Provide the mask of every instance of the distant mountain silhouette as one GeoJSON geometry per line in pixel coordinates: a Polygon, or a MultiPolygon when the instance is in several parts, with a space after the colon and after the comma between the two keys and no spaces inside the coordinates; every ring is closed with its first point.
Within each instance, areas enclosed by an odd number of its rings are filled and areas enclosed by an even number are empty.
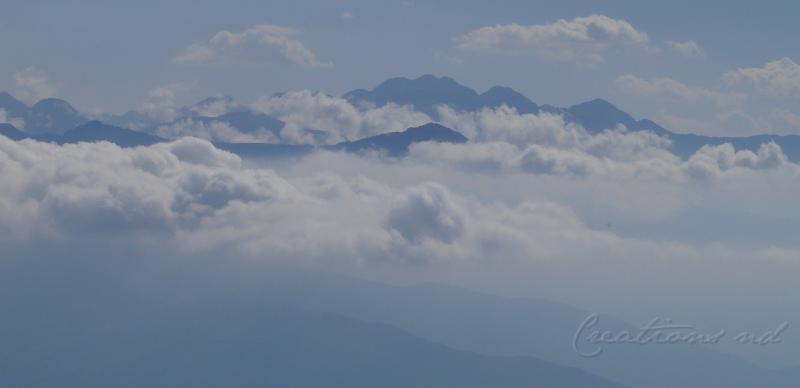
{"type": "Polygon", "coordinates": [[[534,357],[498,357],[461,351],[426,340],[389,325],[364,321],[347,316],[268,301],[272,295],[259,293],[248,285],[237,286],[235,277],[229,278],[223,266],[214,278],[224,283],[210,282],[197,262],[174,273],[162,263],[158,272],[111,258],[113,265],[63,259],[44,270],[38,260],[13,260],[13,271],[0,272],[5,293],[0,293],[0,305],[5,306],[0,328],[3,334],[0,350],[0,376],[5,387],[273,387],[312,388],[335,387],[362,388],[431,388],[542,387],[573,388],[622,388],[617,384],[574,368],[560,366],[534,357]],[[125,268],[125,281],[114,281],[124,272],[116,266],[125,268]],[[18,303],[19,294],[26,295],[25,303],[18,303]]]}
{"type": "Polygon", "coordinates": [[[140,130],[145,130],[157,126],[161,122],[153,118],[140,112],[132,110],[120,115],[104,115],[100,117],[100,121],[110,124],[115,126],[140,130]]]}
{"type": "Polygon", "coordinates": [[[330,148],[333,149],[342,149],[349,152],[362,152],[368,150],[382,150],[387,152],[391,156],[402,156],[408,153],[409,146],[414,143],[429,141],[451,143],[464,143],[469,140],[458,132],[434,123],[429,123],[421,126],[410,128],[402,132],[395,132],[377,135],[356,141],[340,143],[330,148]]]}
{"type": "Polygon", "coordinates": [[[22,118],[26,118],[29,114],[29,107],[22,102],[18,100],[10,94],[6,92],[0,92],[0,109],[4,109],[8,117],[22,118]]]}
{"type": "MultiPolygon", "coordinates": [[[[572,346],[576,329],[592,312],[541,299],[501,297],[454,287],[430,284],[406,287],[395,286],[309,271],[277,271],[267,274],[253,273],[248,280],[237,278],[243,284],[257,284],[258,292],[276,303],[282,303],[341,314],[363,320],[388,324],[408,331],[414,335],[458,349],[499,356],[522,355],[536,356],[559,364],[572,366],[629,386],[639,388],[748,388],[761,386],[773,388],[796,388],[800,369],[787,369],[781,372],[759,367],[749,361],[706,347],[687,345],[659,345],[645,346],[626,344],[604,346],[605,351],[600,357],[586,358],[578,356],[572,346]]],[[[638,332],[640,327],[602,315],[597,330],[638,332]]]]}
{"type": "Polygon", "coordinates": [[[4,136],[12,140],[16,141],[28,138],[29,135],[19,130],[10,124],[4,123],[0,123],[0,135],[4,136]]]}
{"type": "MultiPolygon", "coordinates": [[[[504,105],[515,108],[518,112],[536,114],[543,112],[563,115],[566,121],[579,124],[592,134],[622,126],[632,131],[651,131],[672,141],[671,151],[685,160],[705,145],[731,144],[738,150],[757,151],[762,144],[772,142],[778,144],[791,161],[800,162],[800,135],[773,135],[767,134],[744,137],[716,137],[673,132],[650,120],[635,118],[603,99],[596,99],[566,108],[537,104],[512,88],[496,86],[480,94],[448,77],[425,75],[415,79],[399,77],[387,80],[370,91],[359,88],[342,96],[356,105],[364,103],[380,106],[390,103],[409,105],[436,118],[438,105],[449,105],[458,110],[473,110],[504,105]]],[[[16,128],[43,141],[58,141],[60,134],[89,120],[78,112],[66,101],[52,98],[43,100],[30,108],[7,93],[0,91],[0,109],[4,109],[8,118],[22,118],[25,122],[25,128],[16,128]]],[[[230,96],[208,98],[193,105],[179,109],[179,120],[192,119],[205,123],[224,122],[244,133],[265,129],[271,132],[279,142],[283,141],[280,135],[285,123],[278,119],[262,113],[251,111],[235,102],[230,96]],[[215,104],[225,107],[226,111],[218,116],[202,116],[197,112],[207,112],[215,104]]],[[[117,116],[103,116],[103,121],[120,128],[133,128],[140,132],[154,134],[156,126],[176,123],[160,124],[150,117],[138,112],[132,111],[117,116]]],[[[220,144],[224,148],[249,155],[302,155],[309,147],[299,147],[288,144],[276,145],[250,145],[220,144]]],[[[336,145],[341,149],[356,151],[370,144],[388,151],[389,155],[402,155],[405,151],[400,137],[393,135],[385,138],[349,142],[336,145]],[[401,144],[395,149],[393,143],[401,144]]],[[[328,135],[325,131],[305,129],[317,142],[324,142],[328,135]]]]}
{"type": "Polygon", "coordinates": [[[51,98],[44,99],[36,103],[33,107],[29,107],[6,92],[0,92],[0,109],[5,110],[8,117],[24,119],[25,123],[25,132],[35,135],[47,133],[61,133],[75,127],[88,121],[86,117],[81,114],[67,102],[61,99],[51,98]]]}
{"type": "Polygon", "coordinates": [[[746,137],[718,137],[678,133],[667,129],[650,120],[644,119],[638,120],[605,100],[597,99],[564,108],[547,105],[538,105],[523,95],[509,88],[495,86],[484,93],[480,94],[448,77],[437,77],[430,75],[425,75],[416,79],[392,78],[382,83],[371,91],[360,89],[346,93],[343,97],[355,104],[368,103],[380,106],[390,103],[410,105],[436,118],[436,105],[448,105],[459,110],[473,110],[504,105],[515,108],[518,112],[536,114],[543,112],[563,115],[566,121],[580,124],[589,132],[594,134],[617,127],[621,125],[632,131],[651,131],[672,141],[672,152],[685,160],[705,145],[716,145],[730,142],[738,150],[757,151],[762,144],[772,141],[779,145],[791,161],[800,162],[800,135],[787,135],[783,136],[766,134],[746,137]]]}
{"type": "MultiPolygon", "coordinates": [[[[395,132],[378,135],[351,142],[344,142],[329,146],[317,147],[309,145],[252,143],[236,143],[214,142],[216,147],[236,154],[244,158],[267,159],[303,156],[317,149],[358,153],[373,150],[392,156],[402,156],[406,154],[411,144],[428,141],[456,143],[466,142],[467,138],[457,132],[438,124],[431,123],[418,127],[410,128],[402,132],[395,132]]],[[[8,124],[0,124],[0,134],[15,140],[30,138],[42,141],[62,144],[107,141],[124,148],[150,145],[168,140],[147,133],[105,124],[95,120],[86,123],[70,130],[61,135],[53,134],[31,135],[21,131],[8,124]]],[[[235,121],[237,117],[243,117],[246,123],[253,118],[259,118],[268,122],[273,119],[268,116],[248,115],[231,114],[225,115],[235,121]]]]}
{"type": "Polygon", "coordinates": [[[31,109],[31,113],[29,117],[26,121],[26,130],[31,133],[61,133],[86,122],[87,118],[82,115],[67,102],[61,99],[49,98],[36,103],[31,109]]]}
{"type": "Polygon", "coordinates": [[[370,91],[359,89],[346,93],[343,97],[352,103],[357,104],[365,102],[381,106],[391,102],[400,105],[411,105],[416,109],[435,117],[437,105],[449,105],[458,110],[475,110],[484,107],[495,107],[503,104],[513,107],[524,113],[538,113],[538,106],[527,98],[512,89],[503,87],[495,87],[483,94],[479,94],[474,90],[460,84],[448,77],[438,77],[431,75],[424,75],[413,80],[404,77],[392,78],[382,83],[370,91]]]}
{"type": "Polygon", "coordinates": [[[69,143],[90,142],[107,141],[123,147],[145,146],[164,141],[164,139],[151,135],[124,128],[117,127],[104,124],[98,121],[92,121],[65,132],[60,139],[60,143],[69,143]]]}

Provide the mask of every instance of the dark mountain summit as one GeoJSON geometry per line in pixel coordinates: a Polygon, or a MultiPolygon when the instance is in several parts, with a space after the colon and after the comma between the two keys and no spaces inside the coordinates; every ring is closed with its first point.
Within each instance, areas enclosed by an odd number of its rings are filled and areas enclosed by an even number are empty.
{"type": "Polygon", "coordinates": [[[53,134],[58,134],[75,127],[88,121],[88,119],[80,113],[66,101],[54,98],[47,98],[36,103],[33,107],[29,107],[6,92],[0,93],[0,108],[6,112],[6,116],[10,118],[16,118],[24,120],[25,124],[25,132],[30,134],[37,135],[48,133],[53,134]]]}
{"type": "Polygon", "coordinates": [[[495,87],[483,94],[479,94],[474,90],[460,84],[451,78],[447,77],[438,77],[431,75],[424,75],[415,79],[401,77],[389,79],[376,87],[371,91],[361,89],[348,92],[342,97],[355,104],[364,102],[381,106],[391,102],[400,105],[411,105],[415,108],[433,117],[437,116],[436,107],[440,105],[448,105],[458,110],[475,110],[484,107],[495,107],[504,104],[525,113],[538,113],[537,105],[519,93],[510,88],[502,87],[495,87]]]}
{"type": "Polygon", "coordinates": [[[18,100],[10,94],[6,92],[0,92],[0,109],[4,109],[8,117],[14,117],[23,118],[28,116],[29,107],[22,102],[18,100]]]}
{"type": "Polygon", "coordinates": [[[410,128],[402,132],[395,132],[378,135],[352,142],[339,143],[331,148],[336,149],[341,149],[351,152],[362,152],[366,150],[383,150],[390,156],[402,156],[408,153],[410,145],[414,143],[429,141],[451,143],[464,143],[469,140],[458,132],[438,124],[433,123],[429,123],[422,126],[410,128]]]}
{"type": "Polygon", "coordinates": [[[117,127],[104,124],[98,121],[91,121],[87,123],[65,132],[62,137],[57,140],[61,143],[69,143],[90,142],[107,141],[123,147],[145,146],[164,141],[164,139],[151,135],[124,128],[117,127]]]}
{"type": "Polygon", "coordinates": [[[12,140],[16,141],[24,139],[29,137],[27,134],[19,130],[10,124],[4,123],[0,123],[0,135],[4,136],[12,140]]]}

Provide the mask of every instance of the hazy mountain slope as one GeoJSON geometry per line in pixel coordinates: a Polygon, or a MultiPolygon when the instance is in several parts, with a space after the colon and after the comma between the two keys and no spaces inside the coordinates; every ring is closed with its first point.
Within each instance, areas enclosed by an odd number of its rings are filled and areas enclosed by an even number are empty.
{"type": "Polygon", "coordinates": [[[0,378],[6,386],[65,387],[354,387],[518,387],[609,388],[621,386],[581,371],[528,357],[493,357],[455,350],[414,336],[385,324],[368,323],[334,314],[304,310],[268,301],[270,295],[237,283],[238,274],[226,277],[226,269],[213,273],[198,269],[198,263],[171,270],[163,263],[155,273],[139,262],[62,260],[47,264],[27,257],[19,261],[8,260],[0,263],[0,276],[6,292],[0,292],[0,305],[4,306],[4,317],[0,325],[0,378]],[[50,271],[41,271],[44,264],[50,271]]]}

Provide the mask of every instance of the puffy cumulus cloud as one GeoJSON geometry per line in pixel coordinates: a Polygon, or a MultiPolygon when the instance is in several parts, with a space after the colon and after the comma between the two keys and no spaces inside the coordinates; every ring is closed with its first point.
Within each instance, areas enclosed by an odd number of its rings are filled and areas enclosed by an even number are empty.
{"type": "Polygon", "coordinates": [[[724,80],[731,85],[737,85],[742,84],[754,87],[759,92],[771,96],[797,96],[800,92],[800,66],[789,58],[784,57],[778,60],[767,63],[764,67],[756,68],[742,68],[730,71],[724,74],[724,80]]]}
{"type": "Polygon", "coordinates": [[[218,32],[207,42],[190,45],[171,60],[176,64],[201,64],[231,57],[257,57],[264,54],[271,55],[277,53],[282,57],[295,64],[307,67],[332,67],[332,62],[319,60],[315,54],[296,38],[297,31],[290,28],[266,24],[259,24],[240,32],[222,31],[218,32]]]}
{"type": "Polygon", "coordinates": [[[486,52],[505,52],[536,55],[549,59],[588,62],[592,63],[603,62],[605,53],[615,47],[625,46],[648,47],[648,35],[636,29],[627,20],[615,19],[602,15],[593,15],[585,17],[578,17],[571,20],[560,19],[554,23],[531,25],[508,24],[482,27],[474,30],[456,39],[459,48],[486,52]]]}
{"type": "MultiPolygon", "coordinates": [[[[753,249],[715,249],[687,243],[630,238],[604,227],[609,219],[622,224],[630,211],[637,217],[661,219],[659,213],[673,214],[686,204],[673,204],[676,189],[686,196],[696,190],[716,190],[691,199],[742,206],[739,198],[715,187],[722,184],[739,185],[741,198],[761,198],[766,189],[772,199],[776,191],[788,193],[780,204],[794,202],[796,178],[780,180],[777,188],[752,179],[754,174],[782,170],[786,162],[772,144],[751,155],[734,153],[704,150],[721,174],[714,179],[672,181],[633,174],[627,177],[617,175],[574,177],[599,162],[602,169],[622,162],[594,157],[590,151],[566,155],[568,150],[531,145],[508,159],[518,161],[517,174],[478,174],[411,159],[391,162],[323,151],[277,171],[244,166],[239,158],[199,139],[185,138],[177,141],[125,150],[108,143],[57,145],[29,141],[15,142],[0,138],[0,213],[0,242],[5,248],[15,244],[70,251],[80,246],[98,257],[120,251],[155,257],[238,258],[369,272],[403,268],[400,273],[430,273],[429,269],[444,269],[443,278],[454,277],[458,270],[491,268],[507,274],[522,265],[531,270],[547,263],[601,263],[621,268],[664,260],[767,259],[774,257],[753,249]],[[599,219],[587,216],[617,203],[621,207],[599,219]],[[549,174],[531,174],[522,168],[546,170],[549,174]]],[[[509,143],[495,143],[496,149],[507,151],[519,148],[509,143]]],[[[785,209],[770,200],[761,205],[781,208],[774,213],[785,217],[785,209]]],[[[791,258],[795,251],[780,248],[782,258],[791,258]]],[[[503,155],[490,149],[481,151],[488,155],[503,155]]],[[[478,147],[492,144],[468,144],[463,147],[478,147]]]]}
{"type": "Polygon", "coordinates": [[[60,146],[32,141],[13,142],[0,138],[0,175],[5,183],[0,189],[0,209],[5,216],[0,221],[0,240],[7,244],[90,246],[100,255],[105,247],[124,247],[129,250],[150,249],[164,255],[190,255],[258,258],[265,260],[320,263],[343,262],[355,265],[376,262],[390,263],[475,262],[505,258],[521,261],[561,257],[577,246],[590,250],[593,244],[612,244],[618,237],[586,227],[569,208],[546,201],[527,201],[509,204],[457,194],[442,184],[417,182],[396,186],[360,176],[348,178],[331,172],[285,177],[270,170],[245,168],[238,157],[215,148],[209,142],[188,137],[177,141],[125,150],[108,143],[87,143],[60,146]],[[561,251],[560,246],[572,248],[561,251]]]}
{"type": "Polygon", "coordinates": [[[279,95],[260,98],[251,105],[253,109],[273,116],[287,123],[281,132],[281,138],[293,143],[314,143],[315,139],[306,129],[322,130],[331,134],[325,140],[330,143],[346,140],[354,140],[382,133],[402,131],[410,127],[422,125],[432,120],[426,114],[415,111],[412,107],[389,104],[379,107],[356,107],[343,98],[330,96],[323,93],[306,91],[294,91],[279,95]]]}
{"type": "Polygon", "coordinates": [[[0,124],[9,124],[13,126],[18,129],[24,129],[25,125],[25,119],[18,117],[10,117],[5,109],[0,109],[0,124]]]}
{"type": "Polygon", "coordinates": [[[167,124],[161,125],[156,128],[155,134],[161,137],[169,139],[175,139],[183,137],[195,137],[217,142],[242,143],[278,143],[280,140],[273,132],[264,128],[249,132],[243,132],[223,121],[214,121],[206,122],[192,118],[186,118],[167,124]]]}
{"type": "Polygon", "coordinates": [[[683,56],[688,57],[700,57],[705,55],[705,52],[701,46],[696,42],[692,40],[683,42],[669,40],[665,42],[669,49],[683,56]]]}
{"type": "Polygon", "coordinates": [[[419,242],[425,239],[435,239],[447,243],[451,242],[463,234],[467,218],[466,211],[454,203],[446,189],[441,185],[433,183],[426,183],[420,186],[409,189],[400,197],[389,213],[386,222],[387,227],[398,232],[406,239],[412,242],[419,242]]]}
{"type": "Polygon", "coordinates": [[[517,172],[578,177],[601,176],[622,179],[660,179],[678,184],[689,179],[708,178],[720,175],[735,167],[752,170],[790,168],[795,168],[776,143],[764,144],[757,153],[744,150],[736,152],[731,145],[703,148],[686,163],[670,152],[671,140],[648,131],[629,132],[623,128],[608,130],[592,135],[579,126],[565,123],[561,117],[544,113],[539,115],[519,114],[507,107],[470,112],[457,112],[445,107],[440,109],[442,119],[449,125],[471,135],[478,141],[465,144],[420,143],[411,145],[409,159],[439,165],[452,166],[464,170],[488,173],[517,172]],[[729,150],[729,159],[722,158],[729,150]],[[727,163],[728,159],[737,161],[727,163]]]}
{"type": "Polygon", "coordinates": [[[647,80],[631,75],[625,75],[617,78],[615,82],[616,87],[624,92],[639,96],[652,97],[660,97],[667,98],[674,101],[693,104],[702,103],[709,103],[719,106],[729,106],[740,105],[746,98],[745,94],[729,92],[721,92],[709,89],[687,85],[673,79],[664,77],[647,80]]]}
{"type": "Polygon", "coordinates": [[[757,153],[747,150],[736,151],[731,144],[724,144],[716,146],[704,146],[693,155],[686,163],[686,171],[693,177],[700,178],[719,177],[723,172],[734,170],[738,168],[753,169],[774,169],[789,164],[788,158],[777,144],[772,142],[761,145],[757,153]]]}
{"type": "Polygon", "coordinates": [[[680,181],[682,177],[677,157],[662,149],[654,148],[644,148],[640,151],[618,147],[603,149],[601,143],[614,144],[607,139],[597,140],[596,145],[587,144],[582,148],[563,148],[549,147],[536,144],[520,147],[503,142],[456,144],[422,143],[413,145],[410,150],[410,159],[440,165],[451,166],[468,171],[488,173],[506,173],[523,172],[531,174],[576,177],[604,176],[622,178],[622,177],[657,178],[669,181],[680,181]]]}
{"type": "Polygon", "coordinates": [[[21,71],[15,72],[14,77],[15,87],[14,92],[15,96],[26,103],[31,104],[45,98],[52,97],[56,92],[55,87],[51,85],[44,73],[33,67],[29,67],[21,71]]]}

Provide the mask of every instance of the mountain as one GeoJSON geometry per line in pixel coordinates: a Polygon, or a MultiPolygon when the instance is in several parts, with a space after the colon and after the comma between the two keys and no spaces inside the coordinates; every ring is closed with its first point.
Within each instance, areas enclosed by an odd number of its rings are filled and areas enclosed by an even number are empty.
{"type": "Polygon", "coordinates": [[[88,119],[80,113],[66,101],[54,98],[47,98],[36,103],[33,107],[29,107],[6,92],[0,92],[0,108],[6,111],[7,117],[24,119],[25,125],[25,132],[35,135],[46,134],[44,133],[58,134],[75,127],[88,121],[88,119]]]}
{"type": "MultiPolygon", "coordinates": [[[[584,358],[577,355],[571,344],[577,328],[592,312],[541,299],[500,297],[448,286],[429,284],[404,287],[371,282],[322,273],[294,271],[275,271],[268,274],[253,271],[248,277],[237,277],[237,284],[276,303],[281,303],[348,316],[356,319],[382,323],[403,329],[414,335],[457,349],[495,356],[531,356],[578,368],[631,387],[644,388],[749,388],[759,386],[788,388],[796,386],[796,369],[777,371],[761,368],[746,360],[706,347],[691,345],[606,345],[604,354],[593,358],[584,358]]],[[[598,329],[619,333],[623,331],[638,333],[641,327],[601,315],[598,329]]]]}
{"type": "Polygon", "coordinates": [[[38,102],[31,108],[30,113],[26,121],[26,130],[31,133],[35,134],[46,133],[62,133],[88,121],[88,119],[82,115],[67,102],[61,99],[49,98],[38,102]]]}
{"type": "MultiPolygon", "coordinates": [[[[216,147],[236,154],[245,159],[274,159],[298,157],[303,156],[317,149],[324,149],[357,153],[373,150],[386,153],[391,156],[402,156],[406,154],[411,144],[426,141],[461,143],[466,142],[467,138],[457,132],[438,124],[431,123],[418,127],[410,128],[402,132],[395,132],[378,135],[351,142],[343,142],[332,146],[318,147],[307,145],[254,143],[237,143],[215,142],[216,147]]],[[[0,124],[0,133],[14,140],[32,138],[41,141],[62,144],[107,141],[122,147],[146,146],[169,140],[146,133],[110,125],[94,120],[67,131],[61,135],[51,134],[30,135],[20,131],[8,124],[0,124]]],[[[215,118],[209,118],[211,123],[218,119],[231,120],[251,129],[255,130],[257,124],[274,122],[270,116],[242,112],[228,114],[215,118]]]]}
{"type": "Polygon", "coordinates": [[[0,92],[0,108],[6,112],[7,117],[23,118],[28,117],[29,107],[14,97],[10,94],[6,92],[0,92]]]}
{"type": "Polygon", "coordinates": [[[129,111],[120,115],[104,115],[100,117],[100,121],[110,124],[115,126],[139,130],[151,128],[158,125],[159,121],[149,116],[137,111],[129,111]]]}
{"type": "Polygon", "coordinates": [[[503,105],[516,108],[518,112],[536,114],[543,112],[563,115],[566,121],[582,125],[589,133],[598,133],[621,125],[632,131],[651,131],[672,141],[671,151],[685,160],[705,145],[714,145],[730,143],[738,150],[748,150],[756,152],[763,143],[774,142],[781,147],[790,160],[800,163],[800,135],[760,135],[745,137],[715,137],[673,132],[648,119],[636,119],[604,99],[596,99],[564,108],[547,105],[540,106],[513,89],[497,86],[490,88],[487,92],[480,94],[448,77],[437,77],[430,75],[425,75],[416,79],[401,78],[392,78],[380,84],[371,91],[360,89],[346,93],[343,97],[355,104],[367,103],[381,106],[390,103],[409,105],[432,116],[437,118],[436,105],[448,105],[458,110],[473,110],[496,107],[503,105]]]}
{"type": "Polygon", "coordinates": [[[19,130],[12,125],[4,123],[0,123],[0,135],[4,136],[12,140],[16,141],[25,139],[30,136],[19,130]]]}
{"type": "Polygon", "coordinates": [[[65,132],[61,137],[56,140],[60,143],[69,143],[90,142],[107,141],[115,144],[121,147],[130,147],[151,145],[165,140],[158,137],[124,128],[117,127],[104,124],[98,121],[91,121],[65,132]]]}
{"type": "Polygon", "coordinates": [[[52,263],[45,272],[39,260],[6,260],[1,264],[0,279],[8,292],[0,293],[0,304],[4,309],[4,319],[0,320],[0,374],[5,387],[284,387],[303,388],[342,387],[363,388],[448,387],[471,388],[502,387],[622,388],[617,384],[574,368],[561,366],[532,357],[489,356],[458,350],[420,338],[393,326],[267,300],[273,295],[259,293],[249,285],[237,286],[237,274],[222,268],[211,276],[202,261],[174,269],[170,264],[158,263],[160,271],[125,260],[108,258],[105,263],[78,259],[52,263]],[[27,296],[21,304],[19,295],[27,296]]]}
{"type": "Polygon", "coordinates": [[[504,104],[513,107],[524,113],[538,113],[538,106],[527,98],[512,89],[503,87],[495,87],[483,94],[479,94],[474,90],[460,84],[451,78],[447,77],[438,77],[431,75],[424,75],[415,79],[400,77],[387,80],[370,91],[359,89],[347,93],[342,97],[355,104],[368,103],[381,106],[391,102],[400,105],[411,105],[416,109],[433,117],[437,117],[436,106],[441,105],[449,105],[458,110],[475,110],[484,107],[496,107],[504,104]]]}
{"type": "Polygon", "coordinates": [[[390,156],[402,156],[408,153],[410,145],[414,143],[429,141],[451,143],[464,143],[469,140],[458,132],[452,130],[441,125],[433,123],[429,123],[421,126],[410,128],[402,132],[395,132],[377,135],[356,141],[340,143],[330,148],[333,149],[342,149],[348,152],[362,152],[368,150],[383,150],[390,156]]]}

